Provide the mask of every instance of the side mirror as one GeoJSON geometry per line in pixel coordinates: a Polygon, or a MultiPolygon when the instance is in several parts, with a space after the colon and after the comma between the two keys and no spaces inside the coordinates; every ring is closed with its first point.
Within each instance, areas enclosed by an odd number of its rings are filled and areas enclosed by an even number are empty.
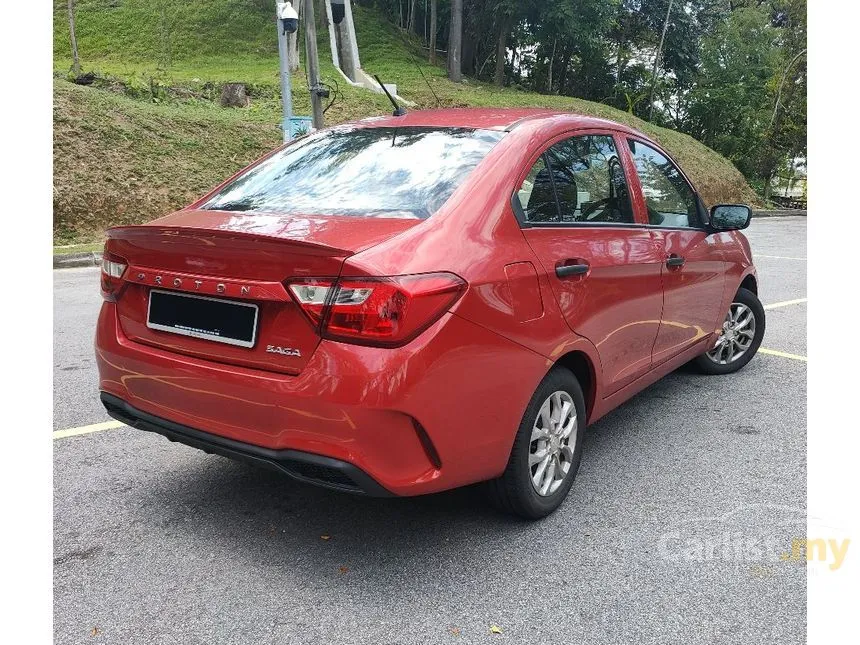
{"type": "Polygon", "coordinates": [[[716,232],[725,231],[740,230],[749,226],[752,215],[752,210],[748,205],[722,204],[711,207],[709,224],[712,231],[716,232]]]}

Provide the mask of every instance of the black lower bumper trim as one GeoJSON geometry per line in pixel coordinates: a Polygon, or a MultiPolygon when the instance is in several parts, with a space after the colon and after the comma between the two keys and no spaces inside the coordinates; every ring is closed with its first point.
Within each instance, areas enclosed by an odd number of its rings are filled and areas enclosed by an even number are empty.
{"type": "Polygon", "coordinates": [[[110,416],[134,428],[160,434],[172,441],[176,441],[207,452],[278,470],[299,481],[341,491],[378,497],[386,497],[394,495],[357,466],[341,460],[296,450],[274,450],[218,436],[170,421],[139,410],[120,398],[102,391],[100,398],[110,416]]]}

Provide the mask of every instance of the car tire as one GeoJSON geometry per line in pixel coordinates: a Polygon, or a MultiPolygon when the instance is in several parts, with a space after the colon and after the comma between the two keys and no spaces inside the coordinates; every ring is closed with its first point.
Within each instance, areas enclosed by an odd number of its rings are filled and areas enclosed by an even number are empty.
{"type": "Polygon", "coordinates": [[[722,327],[722,331],[715,347],[692,361],[692,365],[699,371],[706,374],[717,375],[733,373],[741,369],[751,360],[758,350],[764,335],[766,322],[764,308],[755,293],[744,288],[740,288],[734,298],[722,327]],[[747,324],[747,337],[742,337],[743,329],[737,325],[745,320],[747,314],[751,315],[754,328],[750,336],[747,324]],[[749,341],[742,353],[730,356],[731,350],[736,352],[741,348],[736,341],[742,338],[749,341]]]}
{"type": "Polygon", "coordinates": [[[499,478],[486,483],[487,494],[492,504],[503,511],[531,521],[547,516],[558,508],[567,496],[580,466],[586,414],[584,398],[580,385],[573,373],[563,367],[554,367],[543,379],[529,402],[516,435],[506,469],[499,478]],[[556,471],[563,474],[563,478],[556,482],[556,471]],[[571,427],[570,416],[571,408],[575,413],[571,427]],[[543,463],[544,470],[538,475],[543,463]],[[572,408],[565,407],[572,402],[572,408]],[[547,411],[550,417],[547,425],[547,411]]]}

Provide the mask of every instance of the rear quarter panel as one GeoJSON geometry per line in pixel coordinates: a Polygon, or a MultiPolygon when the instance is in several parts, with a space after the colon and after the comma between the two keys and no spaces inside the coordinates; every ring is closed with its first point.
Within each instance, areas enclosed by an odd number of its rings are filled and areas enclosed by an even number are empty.
{"type": "Polygon", "coordinates": [[[524,237],[510,203],[515,183],[531,149],[539,146],[564,124],[543,122],[539,125],[519,128],[508,134],[455,192],[442,209],[427,220],[392,239],[351,257],[344,264],[343,275],[386,275],[449,271],[462,277],[470,287],[452,310],[454,314],[475,323],[490,333],[497,334],[542,357],[545,370],[538,375],[525,373],[519,385],[527,395],[515,417],[518,423],[527,402],[541,379],[559,358],[570,351],[579,350],[588,356],[598,376],[595,380],[599,389],[600,365],[595,348],[589,341],[572,333],[562,316],[545,271],[524,237]],[[536,280],[539,290],[532,302],[520,302],[524,290],[518,280],[536,280]],[[514,268],[514,264],[534,266],[534,278],[528,278],[522,266],[514,268]],[[524,310],[541,312],[536,315],[524,314],[524,310]]]}

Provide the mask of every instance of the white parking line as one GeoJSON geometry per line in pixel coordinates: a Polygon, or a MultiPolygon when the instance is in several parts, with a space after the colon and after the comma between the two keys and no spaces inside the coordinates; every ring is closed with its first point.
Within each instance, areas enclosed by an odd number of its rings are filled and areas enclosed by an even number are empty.
{"type": "Polygon", "coordinates": [[[791,300],[779,302],[763,306],[765,310],[770,310],[787,306],[798,304],[806,303],[808,299],[804,297],[802,298],[791,300]]]}
{"type": "Polygon", "coordinates": [[[108,421],[70,429],[60,430],[53,432],[53,440],[74,436],[82,435],[112,429],[120,428],[126,425],[116,420],[108,421]]]}
{"type": "Polygon", "coordinates": [[[786,260],[790,260],[805,261],[808,259],[804,257],[777,256],[775,255],[753,254],[755,258],[781,259],[786,260]]]}
{"type": "MultiPolygon", "coordinates": [[[[120,428],[126,425],[115,420],[79,427],[55,431],[54,430],[53,435],[54,440],[112,429],[120,428]]],[[[757,351],[765,354],[807,362],[807,358],[803,356],[762,348],[757,351]]],[[[807,302],[808,298],[801,298],[792,300],[779,302],[763,306],[765,310],[770,310],[783,307],[807,302]]]]}

